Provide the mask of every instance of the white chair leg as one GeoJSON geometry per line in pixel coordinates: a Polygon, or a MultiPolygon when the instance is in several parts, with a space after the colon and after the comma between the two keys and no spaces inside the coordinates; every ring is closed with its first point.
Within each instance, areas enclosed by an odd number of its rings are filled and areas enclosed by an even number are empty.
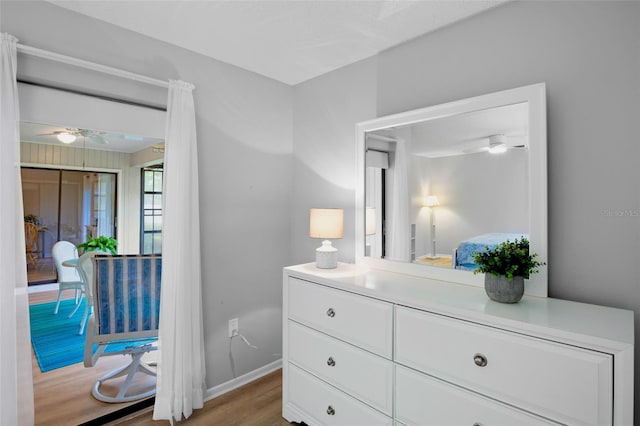
{"type": "Polygon", "coordinates": [[[56,305],[54,309],[54,314],[58,314],[59,307],[61,299],[62,292],[63,291],[59,290],[57,300],[56,305]]]}
{"type": "Polygon", "coordinates": [[[79,333],[77,334],[81,335],[84,333],[85,327],[90,313],[90,309],[92,309],[92,307],[90,307],[88,303],[86,303],[82,321],[80,327],[79,333]]]}
{"type": "MultiPolygon", "coordinates": [[[[74,309],[73,310],[69,315],[68,318],[70,318],[76,313],[80,306],[80,303],[76,304],[74,309]]],[[[82,294],[81,299],[81,301],[84,296],[82,294]]]]}

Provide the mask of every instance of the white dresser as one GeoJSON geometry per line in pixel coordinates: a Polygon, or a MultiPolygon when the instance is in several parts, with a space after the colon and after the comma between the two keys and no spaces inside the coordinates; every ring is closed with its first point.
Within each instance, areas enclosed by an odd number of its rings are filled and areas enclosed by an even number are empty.
{"type": "Polygon", "coordinates": [[[283,288],[283,416],[289,421],[333,425],[530,425],[549,424],[593,425],[633,425],[633,312],[548,298],[525,297],[519,304],[510,305],[491,302],[480,288],[344,264],[333,270],[320,270],[312,263],[285,268],[283,288]]]}

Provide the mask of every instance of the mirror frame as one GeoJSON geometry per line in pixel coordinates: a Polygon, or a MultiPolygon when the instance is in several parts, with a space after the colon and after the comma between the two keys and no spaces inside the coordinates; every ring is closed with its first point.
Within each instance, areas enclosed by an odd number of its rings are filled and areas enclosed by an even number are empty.
{"type": "MultiPolygon", "coordinates": [[[[539,259],[549,263],[547,247],[547,143],[546,108],[546,84],[540,83],[532,85],[516,88],[391,115],[362,122],[356,124],[356,142],[355,227],[356,263],[373,268],[430,278],[454,283],[478,286],[484,286],[484,274],[474,275],[472,272],[365,257],[365,133],[392,127],[409,125],[424,121],[447,117],[495,107],[528,102],[529,136],[529,203],[530,207],[529,230],[530,251],[538,253],[539,259]]],[[[525,283],[525,294],[541,297],[548,297],[548,266],[544,266],[525,283]]]]}

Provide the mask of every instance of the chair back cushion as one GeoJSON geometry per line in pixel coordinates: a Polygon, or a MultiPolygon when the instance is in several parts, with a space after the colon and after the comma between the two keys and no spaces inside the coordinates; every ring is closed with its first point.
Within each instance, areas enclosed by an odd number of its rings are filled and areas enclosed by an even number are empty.
{"type": "Polygon", "coordinates": [[[93,257],[94,271],[94,305],[97,327],[96,332],[101,335],[106,334],[133,333],[158,329],[160,301],[161,269],[161,255],[110,255],[98,254],[93,257]]]}

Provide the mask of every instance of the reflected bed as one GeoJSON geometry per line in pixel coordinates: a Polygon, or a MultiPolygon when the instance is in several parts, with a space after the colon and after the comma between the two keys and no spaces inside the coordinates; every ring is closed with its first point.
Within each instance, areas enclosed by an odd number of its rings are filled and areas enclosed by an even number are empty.
{"type": "Polygon", "coordinates": [[[454,251],[454,257],[453,264],[455,269],[470,271],[476,270],[477,266],[474,262],[472,254],[478,251],[482,250],[486,247],[493,248],[505,241],[513,241],[517,239],[525,238],[529,239],[528,234],[520,233],[489,233],[470,238],[459,243],[458,247],[454,251]]]}

